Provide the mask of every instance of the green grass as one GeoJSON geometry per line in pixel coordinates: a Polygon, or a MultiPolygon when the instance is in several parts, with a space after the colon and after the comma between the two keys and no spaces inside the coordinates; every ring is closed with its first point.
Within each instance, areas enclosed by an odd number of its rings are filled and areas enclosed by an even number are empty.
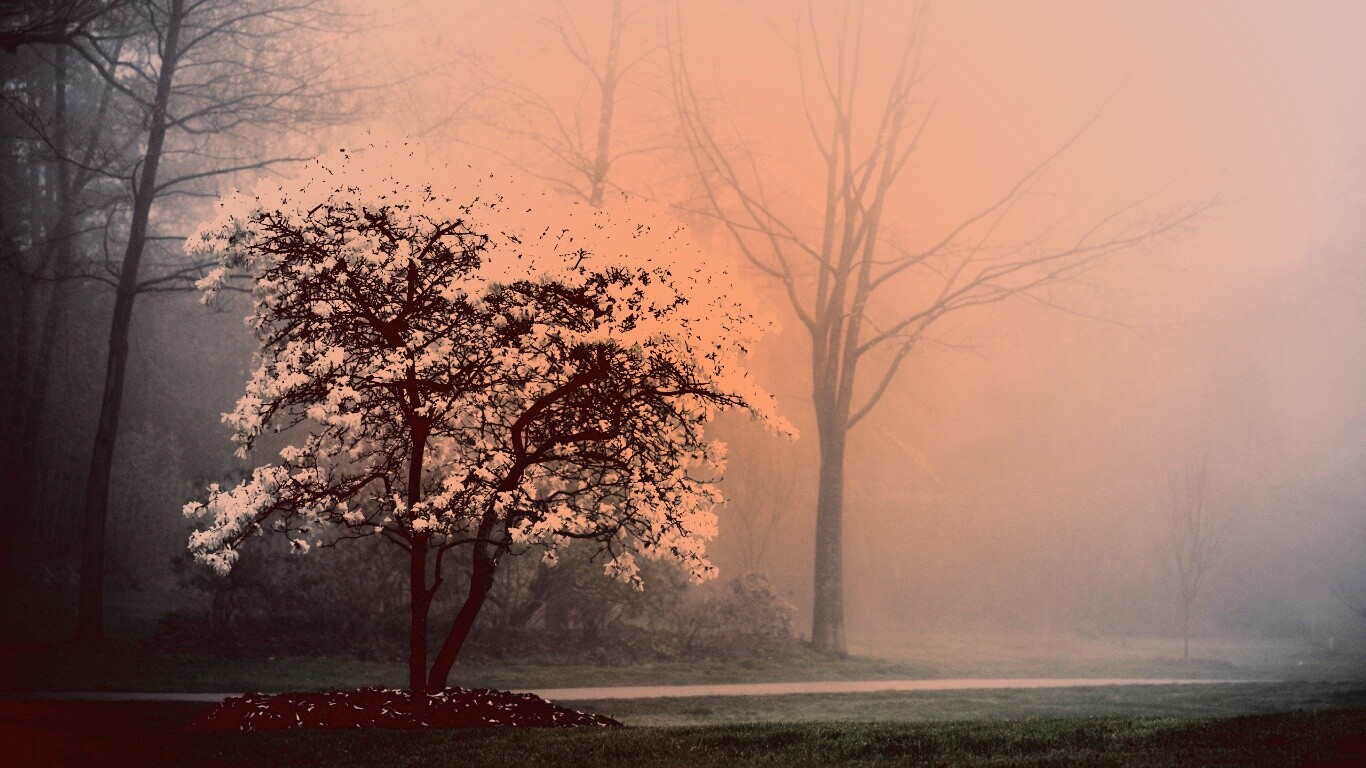
{"type": "Polygon", "coordinates": [[[560,702],[575,708],[609,715],[629,725],[646,726],[710,725],[732,723],[871,722],[933,722],[1091,716],[1126,717],[1221,717],[1291,711],[1353,708],[1366,709],[1366,684],[1298,683],[1126,686],[1108,686],[1065,689],[1030,689],[759,696],[692,697],[560,702]]]}
{"type": "Polygon", "coordinates": [[[0,749],[18,764],[177,766],[519,766],[630,766],[636,768],[731,766],[1152,766],[1217,766],[1358,765],[1366,758],[1366,709],[1199,719],[1109,717],[936,723],[839,723],[723,725],[595,731],[563,730],[401,731],[194,734],[179,730],[199,709],[188,705],[0,703],[0,749]]]}
{"type": "Polygon", "coordinates": [[[1315,680],[1366,680],[1366,636],[1338,638],[1331,651],[1322,637],[1318,641],[1248,637],[1196,637],[1192,640],[1189,659],[1183,659],[1180,637],[1084,636],[1066,633],[1024,632],[981,633],[912,631],[884,632],[860,636],[852,649],[861,655],[886,659],[889,663],[912,662],[936,669],[942,677],[1014,677],[1193,678],[1315,680]]]}
{"type": "MultiPolygon", "coordinates": [[[[1275,684],[714,697],[578,702],[574,706],[614,715],[632,727],[609,732],[554,731],[189,734],[179,730],[203,705],[153,703],[119,704],[0,701],[0,753],[6,764],[274,766],[500,766],[628,765],[632,768],[675,766],[1093,765],[1102,766],[1366,764],[1366,685],[1308,681],[1364,679],[1361,647],[1339,646],[1332,655],[1297,643],[1197,640],[1192,661],[1176,659],[1180,643],[1167,639],[1083,638],[1047,635],[979,636],[919,634],[866,639],[854,649],[866,656],[845,660],[804,659],[784,662],[667,662],[614,665],[540,659],[461,664],[452,684],[501,688],[960,677],[1133,677],[1276,678],[1301,681],[1275,684]]],[[[404,684],[404,664],[289,657],[250,659],[147,653],[137,645],[166,606],[146,594],[118,597],[111,612],[117,643],[90,654],[53,642],[67,618],[47,616],[49,631],[0,649],[0,691],[108,690],[117,691],[282,691],[404,684]]]]}
{"type": "MultiPolygon", "coordinates": [[[[337,659],[283,658],[243,659],[151,653],[126,644],[89,653],[63,644],[0,649],[0,691],[161,691],[206,692],[321,690],[379,685],[392,687],[406,685],[407,672],[405,664],[337,659]]],[[[457,665],[452,675],[452,685],[509,689],[575,687],[609,685],[648,685],[821,680],[899,679],[933,676],[934,669],[909,663],[864,659],[823,660],[814,657],[796,662],[736,662],[680,661],[610,665],[550,659],[496,661],[457,665]]]]}
{"type": "MultiPolygon", "coordinates": [[[[997,639],[972,641],[946,636],[909,640],[907,646],[864,649],[886,654],[886,658],[825,659],[814,655],[779,661],[668,661],[609,664],[550,658],[509,659],[458,664],[451,679],[452,685],[509,689],[599,686],[988,677],[1043,677],[1272,679],[1310,681],[1366,681],[1362,652],[1353,649],[1315,658],[1301,647],[1243,643],[1215,649],[1220,657],[1185,661],[1153,655],[1162,649],[1157,640],[1071,643],[997,639]]],[[[406,665],[399,659],[387,662],[285,656],[239,659],[200,655],[153,653],[125,640],[95,652],[82,651],[60,642],[0,647],[0,692],[81,690],[219,692],[248,691],[323,690],[374,685],[401,686],[406,683],[406,665]]]]}
{"type": "MultiPolygon", "coordinates": [[[[558,659],[525,659],[463,663],[456,668],[451,683],[469,687],[538,688],[622,685],[977,677],[1197,678],[1366,681],[1366,636],[1340,640],[1331,652],[1320,643],[1287,640],[1194,638],[1191,660],[1181,660],[1179,638],[1084,637],[1062,633],[996,633],[906,631],[852,632],[854,659],[830,660],[814,656],[780,661],[720,662],[692,661],[610,664],[558,659]]],[[[0,692],[48,690],[201,691],[248,691],[319,690],[377,685],[398,686],[406,682],[406,666],[400,658],[384,662],[313,658],[287,647],[263,649],[264,658],[230,659],[201,655],[148,653],[139,646],[170,608],[183,607],[184,593],[110,589],[108,600],[110,648],[98,653],[80,653],[60,644],[73,623],[74,596],[67,590],[51,587],[24,594],[18,621],[0,622],[0,692]]]]}
{"type": "MultiPolygon", "coordinates": [[[[1330,669],[1289,665],[1278,668],[1226,662],[1117,659],[1105,664],[1082,658],[1070,665],[1064,658],[1042,665],[1023,658],[1018,664],[974,664],[970,656],[960,660],[937,659],[935,663],[916,663],[907,658],[886,660],[873,658],[825,659],[814,656],[794,660],[725,662],[713,661],[668,661],[624,664],[602,664],[542,658],[462,663],[453,670],[452,685],[507,689],[576,687],[610,685],[652,685],[840,680],[874,680],[973,677],[1103,677],[1322,680],[1366,680],[1360,666],[1339,665],[1330,669]]],[[[205,692],[323,690],[379,685],[392,687],[406,685],[406,667],[403,663],[297,657],[235,659],[201,655],[152,653],[126,642],[89,653],[60,643],[0,648],[0,691],[166,691],[205,692]]]]}

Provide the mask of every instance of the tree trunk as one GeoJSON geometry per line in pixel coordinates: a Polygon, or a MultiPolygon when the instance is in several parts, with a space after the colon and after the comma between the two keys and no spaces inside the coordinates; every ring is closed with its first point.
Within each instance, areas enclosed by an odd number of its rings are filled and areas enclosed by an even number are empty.
{"type": "MultiPolygon", "coordinates": [[[[8,333],[9,350],[8,371],[3,378],[4,390],[0,395],[0,439],[4,443],[0,450],[0,523],[7,532],[4,543],[0,545],[0,581],[9,589],[19,591],[20,561],[31,544],[28,535],[30,492],[34,481],[33,458],[23,447],[22,438],[27,418],[32,366],[32,333],[38,306],[38,281],[32,276],[20,274],[14,277],[18,295],[6,308],[11,311],[13,324],[8,333]]],[[[38,194],[30,214],[38,222],[37,241],[44,242],[50,235],[46,230],[46,212],[38,201],[47,202],[45,194],[38,194]]],[[[10,241],[7,249],[20,254],[20,247],[10,241]]],[[[0,203],[12,204],[7,195],[0,203]]]]}
{"type": "Polygon", "coordinates": [[[811,640],[813,649],[822,654],[839,657],[847,656],[844,618],[842,552],[842,517],[845,447],[847,434],[842,421],[818,406],[818,437],[820,444],[820,462],[815,539],[813,618],[811,640]]]}
{"type": "Polygon", "coordinates": [[[33,482],[32,459],[20,446],[26,417],[26,395],[28,388],[29,338],[36,290],[31,279],[19,277],[19,296],[12,306],[14,324],[12,332],[13,354],[10,369],[3,377],[6,391],[0,394],[0,438],[4,444],[0,446],[0,523],[7,533],[0,545],[0,582],[6,590],[19,590],[20,561],[33,542],[27,537],[29,494],[33,482]]]}
{"type": "Polygon", "coordinates": [[[76,639],[83,644],[99,643],[104,636],[104,548],[110,476],[118,430],[128,353],[128,339],[134,302],[138,291],[138,270],[146,243],[151,208],[156,197],[156,181],[167,129],[167,111],[178,55],[178,40],[183,13],[183,0],[171,0],[156,92],[149,121],[147,146],[141,172],[135,181],[134,200],[125,252],[121,265],[109,335],[107,365],[99,421],[92,451],[86,491],[76,632],[76,639]]]}
{"type": "MultiPolygon", "coordinates": [[[[39,332],[39,343],[28,387],[24,411],[21,415],[21,427],[18,443],[21,456],[33,457],[37,455],[39,442],[43,429],[43,418],[51,376],[56,339],[68,298],[67,285],[61,279],[70,267],[71,252],[68,245],[59,252],[57,280],[53,285],[39,332]]],[[[31,498],[31,484],[19,490],[26,502],[31,498]]]]}
{"type": "MultiPolygon", "coordinates": [[[[38,344],[25,387],[17,444],[20,457],[30,466],[39,466],[39,440],[42,434],[43,419],[51,376],[56,338],[68,297],[69,288],[66,281],[74,260],[74,237],[75,197],[78,191],[71,177],[71,167],[66,157],[69,147],[67,136],[66,81],[66,48],[60,45],[54,54],[55,83],[53,149],[57,156],[55,186],[57,217],[51,234],[52,264],[50,272],[53,279],[38,335],[38,344]]],[[[38,474],[30,471],[20,478],[22,482],[14,490],[18,501],[14,511],[17,516],[16,538],[28,541],[29,526],[40,513],[34,500],[38,474]]]]}
{"type": "Polygon", "coordinates": [[[497,565],[496,553],[490,552],[491,544],[476,544],[473,550],[470,584],[467,598],[457,615],[433,663],[428,682],[428,691],[439,691],[447,688],[449,675],[483,605],[485,599],[492,586],[497,565]]]}
{"type": "Polygon", "coordinates": [[[1182,612],[1183,648],[1183,659],[1189,660],[1189,625],[1190,601],[1183,601],[1182,612]]]}
{"type": "MultiPolygon", "coordinates": [[[[427,586],[427,557],[430,533],[414,533],[410,540],[410,631],[409,654],[409,687],[415,693],[422,693],[425,689],[427,662],[427,632],[430,603],[440,582],[439,563],[433,586],[427,586]]],[[[409,423],[412,444],[408,470],[406,501],[410,512],[422,499],[422,474],[430,426],[424,418],[412,416],[409,423]]],[[[408,385],[410,404],[416,409],[419,399],[414,370],[410,365],[408,385]]],[[[414,269],[410,264],[409,275],[411,281],[414,269]]]]}
{"type": "Polygon", "coordinates": [[[409,687],[415,693],[422,693],[426,685],[428,616],[431,596],[426,584],[427,537],[423,534],[417,534],[410,543],[410,629],[409,652],[409,687]]]}
{"type": "Polygon", "coordinates": [[[611,165],[611,138],[617,86],[619,78],[618,67],[623,20],[623,9],[621,0],[614,0],[608,50],[604,65],[605,69],[599,81],[600,89],[600,110],[595,157],[590,182],[589,204],[596,208],[601,206],[605,192],[607,176],[611,165]]]}

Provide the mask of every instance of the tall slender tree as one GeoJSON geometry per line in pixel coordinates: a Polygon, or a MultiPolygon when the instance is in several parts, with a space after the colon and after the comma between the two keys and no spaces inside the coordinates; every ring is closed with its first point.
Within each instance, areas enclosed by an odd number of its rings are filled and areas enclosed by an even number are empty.
{"type": "Polygon", "coordinates": [[[76,634],[84,642],[98,642],[104,634],[104,540],[110,481],[125,386],[131,324],[136,297],[145,291],[188,286],[202,272],[203,264],[188,263],[156,247],[177,236],[159,229],[154,220],[174,221],[174,216],[155,217],[152,212],[164,201],[191,199],[211,193],[216,179],[300,158],[290,153],[264,153],[262,147],[281,147],[280,137],[299,138],[300,127],[345,108],[332,100],[344,93],[331,68],[311,54],[307,42],[331,7],[322,0],[129,0],[74,31],[67,42],[117,93],[134,117],[139,150],[125,173],[128,207],[121,234],[122,254],[101,277],[115,288],[103,390],[86,485],[76,634]],[[148,256],[167,256],[148,270],[148,256]]]}
{"type": "MultiPolygon", "coordinates": [[[[7,303],[10,311],[0,320],[9,339],[0,434],[0,478],[4,499],[0,506],[6,526],[14,533],[6,550],[28,539],[26,530],[34,511],[36,471],[57,334],[68,304],[72,279],[121,202],[113,179],[128,157],[132,132],[124,129],[113,103],[114,89],[100,78],[66,45],[28,42],[6,58],[5,89],[0,95],[6,189],[4,230],[8,247],[0,255],[0,268],[14,292],[7,303]]],[[[7,576],[17,575],[18,552],[7,552],[2,562],[7,576]]]]}

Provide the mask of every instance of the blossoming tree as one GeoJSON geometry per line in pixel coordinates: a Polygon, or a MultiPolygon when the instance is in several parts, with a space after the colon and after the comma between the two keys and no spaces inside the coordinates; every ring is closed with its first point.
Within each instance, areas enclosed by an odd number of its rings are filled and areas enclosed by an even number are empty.
{"type": "Polygon", "coordinates": [[[624,199],[601,209],[572,204],[499,175],[419,166],[406,144],[383,144],[315,159],[293,182],[265,184],[221,201],[216,216],[187,241],[192,254],[217,256],[220,265],[200,285],[209,301],[232,271],[244,271],[253,281],[253,309],[247,320],[261,340],[255,370],[228,421],[244,458],[264,432],[284,432],[289,441],[278,457],[231,490],[210,486],[206,501],[187,504],[186,513],[208,521],[188,542],[197,559],[227,573],[248,536],[270,530],[288,537],[299,552],[357,537],[382,536],[407,555],[410,566],[409,684],[415,691],[442,690],[505,556],[534,550],[553,563],[557,546],[574,539],[595,542],[608,574],[639,584],[635,556],[676,559],[698,580],[712,575],[704,545],[715,533],[716,480],[724,462],[724,446],[704,439],[704,426],[720,409],[746,409],[779,431],[791,430],[742,365],[748,348],[767,326],[751,312],[726,268],[703,253],[663,213],[624,199]],[[457,556],[468,558],[469,590],[428,668],[428,608],[457,556]]]}

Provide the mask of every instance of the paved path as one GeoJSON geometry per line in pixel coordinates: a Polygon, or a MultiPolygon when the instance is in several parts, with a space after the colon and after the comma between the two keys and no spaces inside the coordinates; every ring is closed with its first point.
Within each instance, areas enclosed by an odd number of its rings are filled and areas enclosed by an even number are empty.
{"type": "MultiPolygon", "coordinates": [[[[1207,679],[1104,679],[1067,678],[1063,679],[954,679],[796,682],[565,688],[551,689],[523,689],[515,692],[532,693],[551,700],[595,700],[719,696],[740,696],[901,691],[945,691],[1169,685],[1195,685],[1270,682],[1274,681],[1207,679]]],[[[61,692],[53,693],[0,694],[0,698],[99,701],[158,701],[217,702],[239,693],[180,693],[61,692]]]]}
{"type": "Polygon", "coordinates": [[[779,683],[760,683],[568,688],[527,691],[552,700],[584,700],[716,696],[741,696],[902,691],[943,691],[1094,687],[1107,686],[1221,684],[1253,682],[1242,680],[1167,679],[1078,679],[946,679],[847,681],[814,681],[779,683]]]}

